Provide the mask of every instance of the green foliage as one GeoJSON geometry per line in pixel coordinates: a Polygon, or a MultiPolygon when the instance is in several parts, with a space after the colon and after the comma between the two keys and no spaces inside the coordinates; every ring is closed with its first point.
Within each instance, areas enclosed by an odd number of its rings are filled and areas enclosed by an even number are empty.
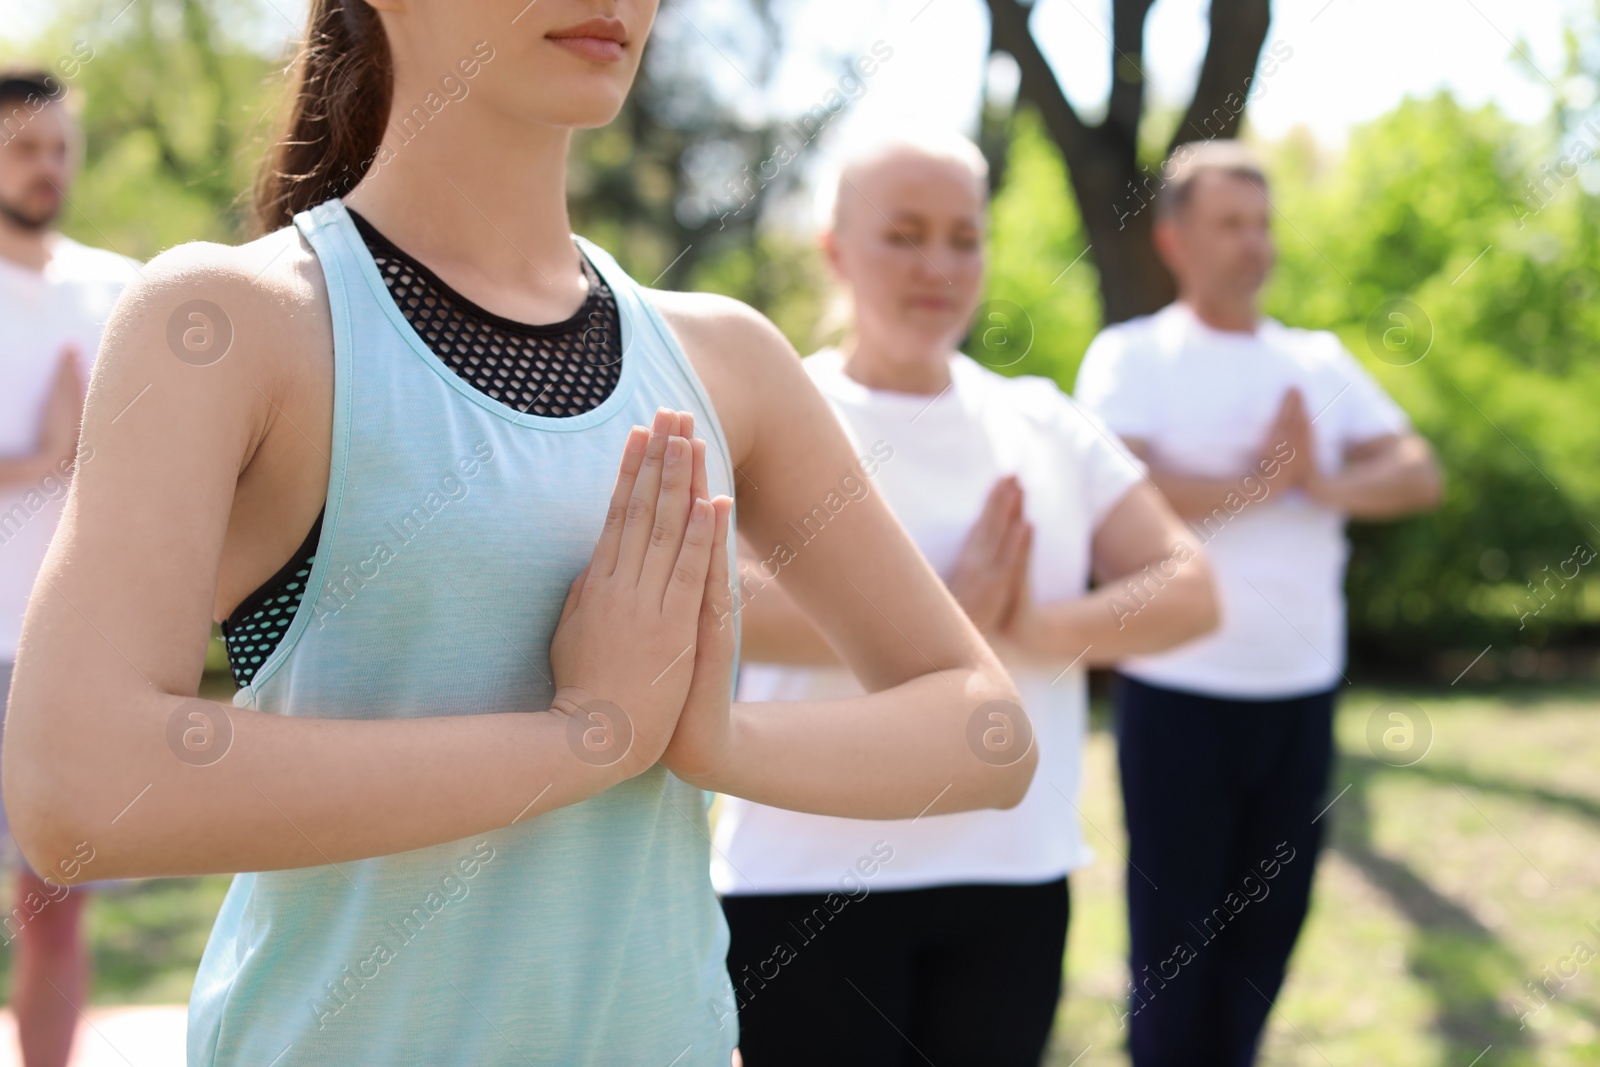
{"type": "Polygon", "coordinates": [[[1600,516],[1600,473],[1593,464],[1600,436],[1592,411],[1600,400],[1600,369],[1594,361],[1600,328],[1591,300],[1597,263],[1597,206],[1573,181],[1540,211],[1527,201],[1523,177],[1556,151],[1549,138],[1511,124],[1490,107],[1470,111],[1443,94],[1412,101],[1354,134],[1343,162],[1322,181],[1277,182],[1281,262],[1267,310],[1294,325],[1334,329],[1433,442],[1447,476],[1447,497],[1440,511],[1395,524],[1355,528],[1350,580],[1352,639],[1371,658],[1410,660],[1441,648],[1547,644],[1580,640],[1600,618],[1600,584],[1589,584],[1597,568],[1583,563],[1600,537],[1589,518],[1600,516]],[[1381,340],[1386,300],[1410,298],[1425,315],[1409,348],[1391,352],[1381,340]],[[1367,327],[1375,317],[1382,320],[1376,342],[1367,327]]]}
{"type": "Polygon", "coordinates": [[[1070,196],[1065,165],[1034,111],[1027,109],[1017,114],[1004,184],[991,203],[990,255],[987,299],[965,351],[1004,373],[1042,375],[1053,379],[1069,391],[1083,352],[1099,327],[1098,278],[1091,253],[1085,255],[1086,239],[1076,201],[1070,196]],[[1020,308],[1023,316],[1005,332],[996,331],[1010,303],[1020,308]],[[1032,339],[1026,355],[1017,362],[1017,348],[1032,339]]]}
{"type": "MultiPolygon", "coordinates": [[[[1354,526],[1350,581],[1352,642],[1367,665],[1429,669],[1429,657],[1444,650],[1574,642],[1592,634],[1600,613],[1600,561],[1582,563],[1600,539],[1600,486],[1600,422],[1591,414],[1600,404],[1600,310],[1593,301],[1600,258],[1600,209],[1575,180],[1564,183],[1552,195],[1530,194],[1525,180],[1559,152],[1548,132],[1516,126],[1489,107],[1469,111],[1444,94],[1413,101],[1354,133],[1342,158],[1324,159],[1300,136],[1266,148],[1273,175],[1280,263],[1266,297],[1266,311],[1291,325],[1335,330],[1432,442],[1447,474],[1447,498],[1439,512],[1390,524],[1354,526]],[[1411,342],[1397,353],[1382,343],[1388,301],[1404,297],[1424,309],[1414,335],[1390,334],[1390,344],[1411,342]],[[1379,320],[1377,345],[1368,340],[1368,323],[1379,320]],[[1415,351],[1431,337],[1431,348],[1414,364],[1415,351]]],[[[1084,236],[1061,158],[1032,113],[1018,115],[1002,188],[993,203],[989,298],[1015,302],[1034,335],[1028,357],[1004,372],[1042,374],[1070,389],[1081,356],[1099,326],[1092,253],[1061,274],[1084,249],[1084,236]]],[[[967,351],[985,352],[981,321],[967,351]]],[[[1600,151],[1600,135],[1577,133],[1600,151]]]]}
{"type": "MultiPolygon", "coordinates": [[[[1393,524],[1354,527],[1350,578],[1352,639],[1368,663],[1390,658],[1416,668],[1441,649],[1573,644],[1600,632],[1600,561],[1577,563],[1600,539],[1600,421],[1591,414],[1600,404],[1600,208],[1583,187],[1600,173],[1597,163],[1564,178],[1558,165],[1577,145],[1600,151],[1600,124],[1563,105],[1547,128],[1518,126],[1491,108],[1467,109],[1443,94],[1412,101],[1352,134],[1347,150],[1332,159],[1298,134],[1267,148],[1273,174],[1280,261],[1266,310],[1291,325],[1335,330],[1432,441],[1447,473],[1447,499],[1439,512],[1393,524]],[[1396,336],[1386,303],[1402,296],[1425,312],[1412,348],[1399,354],[1369,340],[1369,323],[1396,336]]],[[[19,56],[57,68],[80,105],[90,152],[63,224],[72,237],[144,258],[184,240],[244,237],[248,193],[282,89],[278,58],[250,48],[240,27],[280,17],[255,0],[70,0],[47,35],[19,56]]],[[[728,293],[765,310],[803,353],[830,339],[827,272],[810,239],[777,226],[757,225],[758,207],[724,221],[706,213],[751,159],[766,158],[774,131],[738,120],[672,47],[646,66],[643,85],[617,122],[576,139],[571,173],[574,225],[616,253],[643,280],[728,293]]],[[[1016,112],[992,209],[988,290],[965,350],[1004,373],[1042,374],[1070,389],[1083,352],[1099,327],[1098,275],[1061,158],[1030,109],[1016,112]]],[[[787,189],[799,172],[791,166],[762,202],[787,189]]]]}
{"type": "Polygon", "coordinates": [[[244,236],[250,184],[268,133],[260,118],[270,110],[274,62],[227,36],[224,29],[255,11],[251,3],[192,0],[81,0],[65,5],[43,40],[6,59],[31,61],[51,68],[77,98],[89,152],[61,224],[64,231],[79,240],[143,259],[179,242],[200,239],[232,241],[244,236]]]}

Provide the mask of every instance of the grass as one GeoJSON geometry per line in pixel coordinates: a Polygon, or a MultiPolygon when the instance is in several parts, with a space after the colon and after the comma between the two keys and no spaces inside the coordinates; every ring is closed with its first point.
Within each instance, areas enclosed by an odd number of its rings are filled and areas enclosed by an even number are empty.
{"type": "MultiPolygon", "coordinates": [[[[1523,687],[1490,692],[1349,690],[1341,697],[1338,731],[1341,754],[1330,793],[1330,842],[1321,859],[1310,918],[1264,1041],[1262,1063],[1271,1067],[1387,1064],[1487,1067],[1600,1065],[1600,955],[1581,964],[1576,942],[1600,954],[1600,732],[1594,717],[1600,689],[1523,687]],[[1381,704],[1409,701],[1433,727],[1427,755],[1408,768],[1388,766],[1368,747],[1367,721],[1381,704]],[[1543,1010],[1523,986],[1543,982],[1553,995],[1543,1010]]],[[[1097,863],[1072,875],[1074,911],[1066,963],[1067,991],[1057,1023],[1048,1067],[1121,1067],[1127,1063],[1117,1009],[1126,986],[1122,824],[1112,743],[1099,713],[1089,741],[1083,810],[1097,863]]],[[[133,882],[91,898],[87,915],[96,969],[92,997],[94,1004],[184,1003],[228,877],[133,882]]],[[[0,950],[0,983],[9,981],[9,951],[0,950]]]]}
{"type": "MultiPolygon", "coordinates": [[[[1341,756],[1333,774],[1328,845],[1322,854],[1309,917],[1263,1043],[1261,1062],[1272,1067],[1386,1064],[1495,1067],[1600,1065],[1600,958],[1580,966],[1575,942],[1600,954],[1600,900],[1600,747],[1595,690],[1524,687],[1493,692],[1347,690],[1341,697],[1337,731],[1341,756]],[[1367,723],[1380,706],[1403,700],[1422,711],[1434,732],[1427,754],[1410,767],[1389,766],[1369,748],[1367,723]],[[1545,982],[1554,997],[1543,1010],[1523,986],[1545,982]]],[[[1090,739],[1083,809],[1100,859],[1073,877],[1074,909],[1067,959],[1067,992],[1057,1021],[1049,1067],[1120,1067],[1128,1062],[1117,1012],[1127,981],[1122,827],[1112,738],[1100,729],[1090,739]]]]}

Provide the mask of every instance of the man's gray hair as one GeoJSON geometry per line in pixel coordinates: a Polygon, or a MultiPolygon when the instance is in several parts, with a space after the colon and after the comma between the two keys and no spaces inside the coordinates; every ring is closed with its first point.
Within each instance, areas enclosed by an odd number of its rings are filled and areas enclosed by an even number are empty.
{"type": "Polygon", "coordinates": [[[1252,150],[1237,140],[1214,139],[1186,143],[1175,148],[1163,167],[1161,184],[1156,195],[1157,218],[1167,218],[1179,215],[1191,197],[1195,181],[1200,174],[1209,171],[1235,175],[1255,182],[1265,191],[1269,185],[1260,159],[1252,150]]]}

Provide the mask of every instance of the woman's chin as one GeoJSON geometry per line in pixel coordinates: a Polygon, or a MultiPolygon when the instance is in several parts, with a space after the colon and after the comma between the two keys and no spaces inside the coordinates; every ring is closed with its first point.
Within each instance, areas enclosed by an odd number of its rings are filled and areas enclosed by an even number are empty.
{"type": "Polygon", "coordinates": [[[913,338],[922,344],[943,347],[952,347],[964,337],[963,324],[960,317],[948,311],[908,309],[901,321],[901,328],[909,339],[913,338]]]}
{"type": "Polygon", "coordinates": [[[621,110],[628,91],[628,85],[618,85],[614,76],[591,76],[557,80],[539,86],[536,94],[529,96],[525,90],[521,91],[524,118],[538,125],[584,129],[604,127],[614,121],[621,110]]]}

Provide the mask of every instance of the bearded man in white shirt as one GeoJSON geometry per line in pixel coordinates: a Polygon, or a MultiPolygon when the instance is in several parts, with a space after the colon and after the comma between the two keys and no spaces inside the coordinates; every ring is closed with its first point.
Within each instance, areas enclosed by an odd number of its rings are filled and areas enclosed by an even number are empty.
{"type": "MultiPolygon", "coordinates": [[[[64,506],[70,474],[90,453],[79,451],[79,432],[86,385],[104,322],[124,284],[136,274],[137,264],[123,256],[83,245],[53,230],[83,146],[65,85],[50,73],[38,70],[0,71],[0,324],[0,544],[0,713],[4,713],[25,607],[64,506]]],[[[0,922],[0,945],[16,947],[11,1002],[26,1067],[65,1067],[89,980],[89,959],[81,928],[82,909],[92,874],[92,842],[36,872],[22,857],[11,838],[0,806],[0,861],[17,872],[14,905],[0,922]]]]}
{"type": "Polygon", "coordinates": [[[1345,519],[1379,521],[1434,507],[1442,484],[1431,449],[1369,373],[1331,332],[1289,328],[1259,312],[1259,297],[1274,262],[1269,186],[1259,163],[1236,141],[1180,145],[1168,162],[1157,200],[1156,247],[1178,283],[1178,300],[1158,312],[1108,327],[1090,344],[1074,392],[1147,464],[1150,478],[1203,542],[1215,570],[1223,620],[1217,631],[1174,650],[1124,660],[1116,680],[1119,758],[1130,843],[1127,877],[1132,981],[1124,1022],[1135,1067],[1249,1066],[1308,907],[1331,759],[1334,695],[1345,682],[1345,519]]]}

